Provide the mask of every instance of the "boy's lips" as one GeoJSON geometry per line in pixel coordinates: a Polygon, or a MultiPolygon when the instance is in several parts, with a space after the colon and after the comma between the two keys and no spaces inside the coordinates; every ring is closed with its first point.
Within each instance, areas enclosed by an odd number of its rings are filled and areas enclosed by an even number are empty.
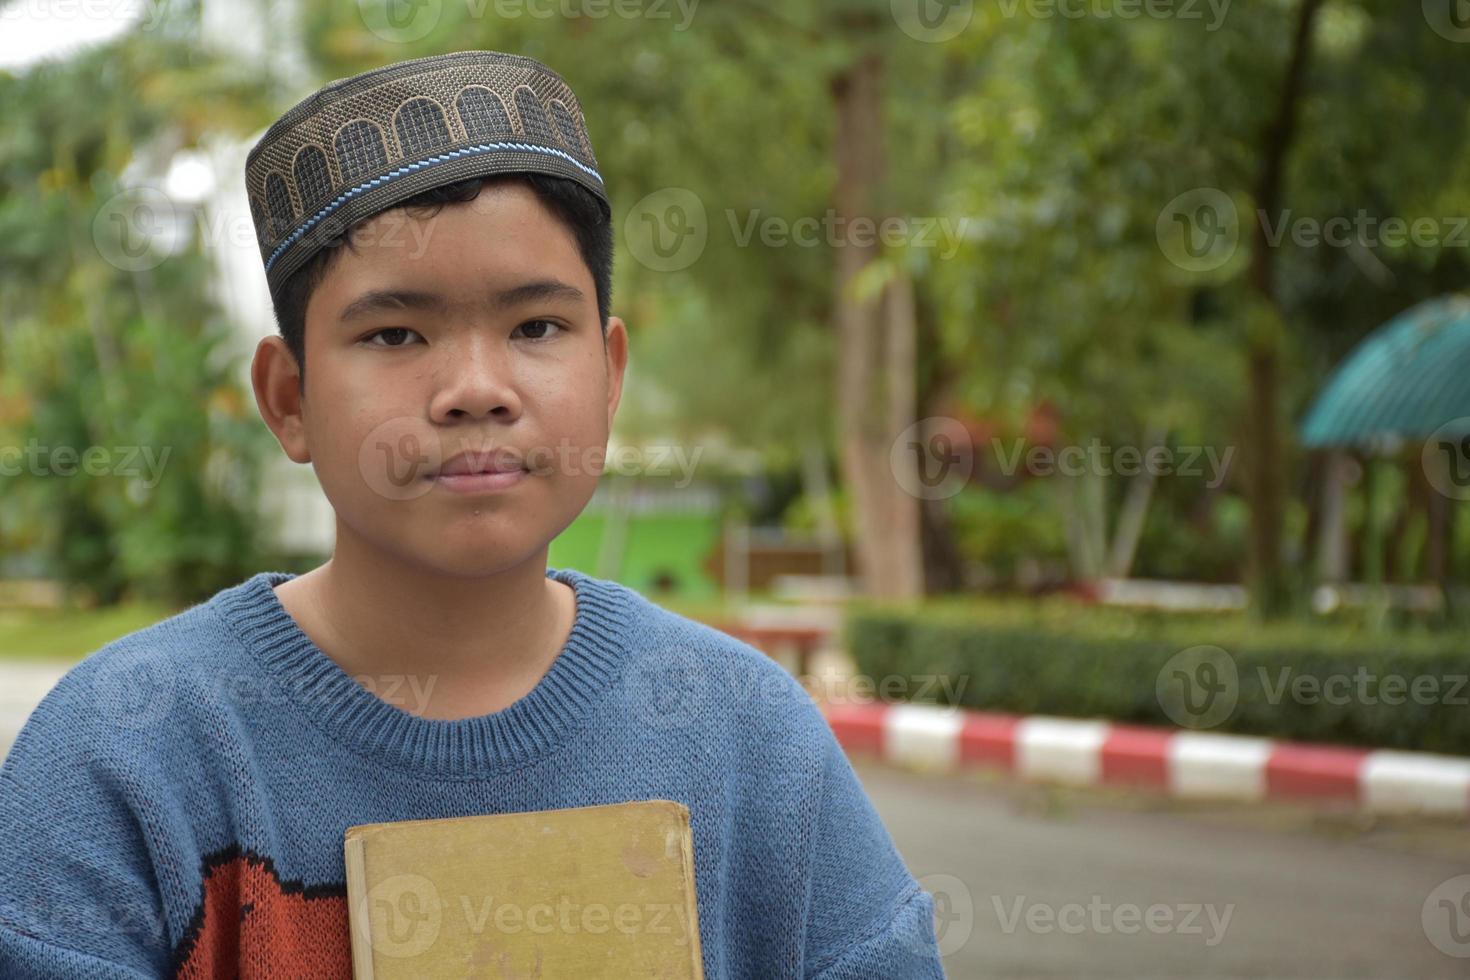
{"type": "Polygon", "coordinates": [[[518,484],[529,474],[522,455],[506,446],[483,452],[465,451],[450,458],[431,478],[437,484],[454,493],[475,494],[505,490],[518,484]]]}
{"type": "Polygon", "coordinates": [[[508,489],[518,484],[530,474],[523,469],[498,472],[486,472],[470,474],[441,474],[434,479],[437,484],[452,492],[459,493],[476,493],[493,492],[508,489]]]}
{"type": "Polygon", "coordinates": [[[496,449],[482,452],[470,451],[462,452],[452,457],[436,472],[430,475],[434,477],[469,476],[484,474],[512,474],[526,471],[523,455],[508,447],[500,447],[496,449]]]}

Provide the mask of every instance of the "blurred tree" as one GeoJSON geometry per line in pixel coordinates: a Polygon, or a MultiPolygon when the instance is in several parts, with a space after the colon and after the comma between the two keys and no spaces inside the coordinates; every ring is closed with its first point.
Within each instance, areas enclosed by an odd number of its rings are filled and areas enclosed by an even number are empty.
{"type": "Polygon", "coordinates": [[[260,426],[248,414],[224,345],[232,330],[211,300],[205,223],[151,186],[138,188],[124,170],[148,176],[211,130],[252,124],[262,110],[247,68],[201,58],[191,43],[191,7],[181,4],[167,21],[61,61],[45,61],[20,73],[0,72],[0,103],[8,107],[0,139],[0,382],[7,411],[0,414],[6,452],[0,525],[7,551],[39,552],[68,588],[106,603],[131,592],[179,603],[203,598],[258,567],[254,522],[257,465],[270,444],[260,426]]]}
{"type": "MultiPolygon", "coordinates": [[[[1190,568],[1184,546],[1154,561],[1165,528],[1216,529],[1201,557],[1211,577],[1253,553],[1257,581],[1280,554],[1296,562],[1296,522],[1272,514],[1270,500],[1301,496],[1308,484],[1285,423],[1342,351],[1391,311],[1464,281],[1465,248],[1358,241],[1336,249],[1275,237],[1284,221],[1371,212],[1379,217],[1466,214],[1466,85],[1458,46],[1427,26],[1426,9],[1378,0],[1272,0],[1224,19],[1068,17],[1040,5],[978,5],[955,38],[928,41],[892,2],[840,0],[797,6],[742,0],[728,4],[542,17],[476,4],[433,5],[429,32],[411,41],[384,41],[397,21],[370,3],[303,7],[304,45],[321,80],[439,51],[477,47],[524,52],[561,70],[581,96],[613,199],[618,238],[617,309],[632,325],[634,354],[621,438],[757,446],[773,469],[823,475],[820,456],[835,456],[863,566],[882,570],[880,591],[913,592],[918,542],[930,553],[929,584],[959,581],[950,516],[975,507],[903,501],[886,451],[907,421],[930,415],[977,417],[1011,433],[1041,404],[1054,404],[1068,445],[1212,447],[1227,465],[1236,448],[1256,447],[1213,483],[1124,476],[1105,468],[1048,480],[1062,533],[1036,540],[1043,551],[1064,540],[1076,576],[1190,568]],[[1200,189],[1237,234],[1214,264],[1177,254],[1171,204],[1200,189]],[[913,241],[858,248],[836,218],[855,216],[936,219],[939,247],[913,241]],[[704,236],[672,267],[647,249],[647,219],[677,213],[704,236]],[[1234,522],[1209,516],[1243,484],[1252,496],[1253,533],[1232,543],[1234,522]],[[1276,139],[1288,110],[1291,139],[1276,139]]],[[[183,145],[204,125],[257,126],[285,107],[269,85],[231,93],[225,78],[186,58],[167,69],[120,61],[80,69],[112,72],[115,90],[147,93],[112,113],[124,147],[170,118],[183,145]]],[[[97,399],[128,397],[111,324],[140,321],[87,302],[108,290],[56,290],[39,275],[0,296],[8,350],[43,294],[64,302],[95,367],[97,399]]],[[[36,258],[75,248],[75,236],[46,242],[76,205],[50,192],[11,214],[5,247],[36,258]]],[[[41,169],[47,130],[36,121],[0,135],[23,176],[41,169]]],[[[41,180],[100,193],[84,175],[117,173],[117,168],[81,162],[41,180]]],[[[25,96],[56,119],[85,101],[64,88],[25,96]]],[[[14,386],[0,418],[15,418],[25,392],[14,386]]],[[[170,64],[166,33],[145,56],[170,64]]],[[[148,276],[129,276],[134,294],[148,296],[148,276]]]]}
{"type": "MultiPolygon", "coordinates": [[[[1274,0],[1246,13],[1233,9],[1219,31],[1202,21],[1041,17],[977,8],[974,23],[953,42],[980,71],[952,111],[968,166],[946,168],[944,177],[984,231],[940,277],[950,357],[966,367],[960,385],[981,413],[1013,416],[1046,397],[1062,407],[1070,443],[1098,435],[1115,444],[1147,444],[1150,428],[1168,432],[1173,443],[1234,448],[1281,442],[1277,462],[1254,467],[1265,482],[1249,482],[1258,580],[1273,579],[1257,608],[1276,612],[1286,581],[1268,570],[1281,553],[1293,554],[1291,529],[1271,510],[1284,492],[1301,490],[1302,462],[1290,447],[1285,414],[1299,410],[1341,351],[1392,312],[1465,281],[1467,250],[1356,236],[1343,248],[1280,231],[1366,212],[1376,220],[1434,215],[1441,232],[1466,211],[1464,168],[1469,78],[1463,71],[1463,48],[1431,30],[1419,5],[1343,1],[1307,8],[1298,0],[1274,0]],[[1208,262],[1191,263],[1164,232],[1173,202],[1203,191],[1219,227],[1237,234],[1208,262]],[[1310,36],[1316,51],[1308,72],[1304,50],[1310,36]],[[1263,305],[1260,284],[1268,279],[1273,302],[1263,305]],[[1268,164],[1272,138],[1280,159],[1268,164]]],[[[1087,575],[1108,550],[1095,524],[1106,519],[1095,492],[1064,492],[1064,511],[1094,543],[1072,549],[1075,570],[1087,575]]],[[[1104,499],[1119,505],[1127,496],[1113,479],[1104,499]]]]}

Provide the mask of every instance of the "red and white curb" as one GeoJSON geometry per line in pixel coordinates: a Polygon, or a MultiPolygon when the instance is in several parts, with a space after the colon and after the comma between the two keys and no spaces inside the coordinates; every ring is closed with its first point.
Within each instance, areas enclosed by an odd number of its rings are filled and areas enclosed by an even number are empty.
{"type": "Polygon", "coordinates": [[[1020,778],[1083,785],[1126,785],[1150,787],[1178,797],[1256,800],[1284,798],[1347,801],[1374,812],[1470,816],[1470,758],[1282,742],[1264,738],[1116,724],[1105,721],[999,714],[923,705],[871,703],[826,706],[823,710],[840,743],[851,754],[874,754],[888,762],[930,768],[990,767],[1013,773],[1020,778]]]}

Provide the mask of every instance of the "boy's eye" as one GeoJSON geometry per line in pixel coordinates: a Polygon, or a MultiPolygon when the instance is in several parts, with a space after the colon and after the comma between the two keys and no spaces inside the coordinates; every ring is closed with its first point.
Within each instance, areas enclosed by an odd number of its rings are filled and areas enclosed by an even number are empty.
{"type": "Polygon", "coordinates": [[[408,328],[398,327],[381,329],[369,335],[365,340],[372,346],[383,346],[392,347],[405,346],[410,337],[418,337],[422,339],[416,332],[408,328]],[[381,339],[383,343],[374,343],[381,339]]]}
{"type": "Polygon", "coordinates": [[[545,340],[554,335],[551,331],[564,329],[561,325],[549,320],[537,319],[521,324],[517,329],[525,329],[530,331],[529,340],[545,340]]]}
{"type": "MultiPolygon", "coordinates": [[[[407,346],[415,339],[422,341],[422,336],[410,328],[398,327],[382,328],[370,334],[363,340],[371,346],[396,347],[407,346]]],[[[526,338],[535,341],[547,340],[558,331],[566,329],[559,324],[549,320],[537,319],[522,324],[515,329],[525,331],[526,338]]]]}

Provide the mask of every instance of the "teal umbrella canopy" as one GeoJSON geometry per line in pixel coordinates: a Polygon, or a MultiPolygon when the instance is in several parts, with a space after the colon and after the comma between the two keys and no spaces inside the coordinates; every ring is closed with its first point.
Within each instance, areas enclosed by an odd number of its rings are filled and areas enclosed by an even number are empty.
{"type": "Polygon", "coordinates": [[[1470,434],[1470,296],[1450,295],[1421,303],[1389,321],[1357,345],[1337,368],[1304,417],[1299,433],[1302,444],[1314,448],[1355,448],[1379,452],[1409,441],[1422,440],[1435,433],[1470,434]]]}

